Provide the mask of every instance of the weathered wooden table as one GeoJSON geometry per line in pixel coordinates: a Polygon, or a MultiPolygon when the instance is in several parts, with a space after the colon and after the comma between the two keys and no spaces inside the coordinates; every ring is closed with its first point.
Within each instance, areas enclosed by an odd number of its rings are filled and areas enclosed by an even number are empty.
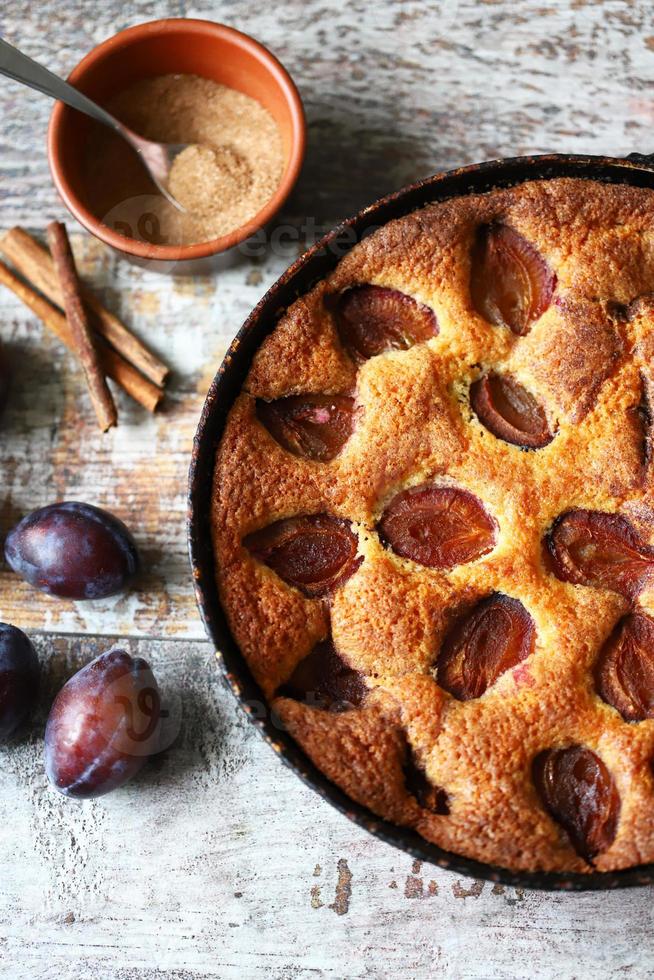
{"type": "MultiPolygon", "coordinates": [[[[493,886],[419,865],[350,824],[289,773],[252,730],[221,684],[195,606],[185,552],[185,489],[191,441],[206,389],[231,337],[261,294],[318,229],[415,177],[479,158],[554,150],[616,153],[654,150],[654,18],[651,0],[486,0],[282,0],[275,4],[172,0],[0,1],[0,33],[63,74],[93,45],[126,25],[166,15],[207,17],[237,26],[268,43],[295,75],[305,100],[311,136],[306,170],[283,219],[299,234],[215,277],[175,281],[125,265],[76,228],[73,242],[85,276],[118,313],[175,367],[165,409],[154,418],[120,397],[121,426],[104,437],[98,433],[75,366],[57,343],[5,290],[0,295],[0,340],[11,351],[14,393],[0,433],[1,532],[26,511],[59,498],[78,499],[109,507],[134,528],[145,560],[145,575],[129,596],[87,604],[52,600],[28,588],[4,569],[0,573],[0,617],[29,631],[39,649],[45,680],[40,713],[27,739],[0,752],[0,973],[6,978],[305,977],[581,977],[654,975],[652,890],[609,894],[551,895],[493,886]],[[152,662],[179,724],[178,741],[126,789],[96,802],[76,804],[56,795],[47,785],[42,766],[42,728],[51,697],[66,676],[117,640],[152,662]]],[[[64,214],[49,180],[44,145],[49,101],[0,79],[0,228],[19,223],[36,232],[64,214]]]]}

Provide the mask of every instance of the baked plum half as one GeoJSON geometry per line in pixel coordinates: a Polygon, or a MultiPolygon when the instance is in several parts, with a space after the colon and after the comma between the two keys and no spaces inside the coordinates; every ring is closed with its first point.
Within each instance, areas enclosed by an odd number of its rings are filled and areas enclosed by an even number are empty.
{"type": "Polygon", "coordinates": [[[358,538],[349,521],[326,514],[300,516],[281,520],[247,536],[242,542],[252,556],[272,569],[283,581],[295,587],[309,598],[325,597],[346,581],[357,569],[363,559],[357,554],[358,538]]]}
{"type": "Polygon", "coordinates": [[[450,569],[458,565],[474,561],[492,550],[496,540],[497,525],[476,496],[467,490],[449,486],[423,485],[399,492],[386,508],[378,524],[378,531],[383,542],[397,555],[431,568],[450,569]]]}
{"type": "Polygon", "coordinates": [[[532,324],[543,314],[550,304],[556,284],[556,277],[535,247],[513,228],[503,223],[491,223],[478,228],[471,256],[470,291],[473,304],[477,312],[491,324],[508,327],[513,333],[521,336],[527,334],[532,324]]]}
{"type": "Polygon", "coordinates": [[[532,618],[519,599],[496,593],[485,598],[456,622],[444,640],[437,662],[437,679],[440,686],[459,700],[465,701],[481,697],[504,673],[531,655],[535,645],[535,626],[532,618]]]}
{"type": "Polygon", "coordinates": [[[620,799],[611,774],[601,759],[589,749],[579,744],[566,747],[547,750],[539,754],[534,761],[533,774],[536,787],[547,811],[566,831],[577,853],[587,861],[591,863],[598,854],[608,849],[615,838],[620,808],[620,799]]]}
{"type": "Polygon", "coordinates": [[[364,284],[351,287],[338,294],[329,296],[326,301],[327,307],[332,310],[341,342],[356,362],[361,363],[379,354],[393,350],[406,350],[415,345],[427,341],[438,334],[438,324],[435,314],[429,307],[397,289],[364,284]]]}
{"type": "Polygon", "coordinates": [[[490,373],[473,383],[470,390],[470,404],[482,424],[497,438],[525,449],[535,449],[542,448],[550,443],[553,438],[544,409],[534,396],[514,378],[494,373],[490,373]]]}
{"type": "Polygon", "coordinates": [[[362,674],[347,664],[337,651],[331,637],[315,645],[308,655],[299,662],[290,677],[277,691],[278,696],[288,697],[323,710],[342,711],[361,706],[366,697],[368,690],[362,674]]]}
{"type": "Polygon", "coordinates": [[[654,620],[641,613],[630,613],[619,622],[600,651],[595,670],[596,687],[601,698],[617,710],[626,721],[635,722],[654,717],[654,620]]]}
{"type": "Polygon", "coordinates": [[[630,521],[620,514],[574,508],[557,518],[546,538],[546,547],[552,571],[560,580],[574,584],[609,589],[632,599],[640,593],[654,573],[654,549],[643,541],[630,521]]]}
{"type": "Polygon", "coordinates": [[[354,430],[354,398],[344,395],[308,394],[287,397],[271,401],[256,399],[256,415],[259,420],[281,446],[298,457],[324,462],[334,459],[341,451],[354,430]]]}

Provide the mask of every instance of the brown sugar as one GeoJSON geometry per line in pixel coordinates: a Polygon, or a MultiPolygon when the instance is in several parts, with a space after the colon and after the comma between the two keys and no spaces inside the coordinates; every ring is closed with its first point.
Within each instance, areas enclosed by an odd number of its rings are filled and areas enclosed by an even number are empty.
{"type": "Polygon", "coordinates": [[[196,144],[187,146],[173,162],[170,173],[168,187],[177,200],[196,217],[210,217],[221,206],[241,200],[246,196],[252,185],[252,173],[246,161],[229,146],[215,148],[196,144]]]}
{"type": "Polygon", "coordinates": [[[192,75],[163,75],[137,82],[114,97],[106,108],[138,134],[159,142],[191,144],[174,161],[170,175],[170,189],[187,211],[180,212],[158,192],[134,151],[107,128],[98,129],[89,140],[84,179],[85,191],[90,209],[107,224],[128,236],[160,244],[191,244],[210,240],[234,231],[255,216],[273,195],[282,177],[284,158],[281,135],[274,118],[257,100],[211,80],[192,75]]]}

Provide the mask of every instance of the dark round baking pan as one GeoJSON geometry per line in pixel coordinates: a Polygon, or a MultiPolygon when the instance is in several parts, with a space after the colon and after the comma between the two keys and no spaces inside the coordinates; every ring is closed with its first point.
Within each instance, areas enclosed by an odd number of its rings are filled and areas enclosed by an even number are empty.
{"type": "Polygon", "coordinates": [[[548,155],[491,161],[435,175],[381,199],[337,227],[297,260],[265,295],[237,333],[208,392],[194,442],[189,478],[189,550],[197,602],[208,634],[217,649],[217,661],[232,692],[264,738],[298,776],[346,816],[375,835],[418,859],[458,873],[518,887],[573,891],[621,888],[654,883],[654,864],[608,873],[568,874],[545,872],[517,872],[481,863],[444,850],[424,840],[417,833],[379,818],[352,800],[324,776],[276,721],[234,640],[221,607],[216,585],[210,528],[210,504],[215,452],[231,407],[242,386],[254,353],[286,308],[332,270],[347,251],[378,226],[434,201],[514,185],[526,180],[573,177],[654,188],[654,158],[635,154],[627,159],[586,156],[548,155]]]}

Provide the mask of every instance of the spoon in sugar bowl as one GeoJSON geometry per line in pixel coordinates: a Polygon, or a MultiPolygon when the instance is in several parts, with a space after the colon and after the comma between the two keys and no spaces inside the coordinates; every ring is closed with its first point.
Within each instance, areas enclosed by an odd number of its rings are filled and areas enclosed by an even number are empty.
{"type": "Polygon", "coordinates": [[[135,133],[77,89],[54,74],[0,38],[0,74],[41,92],[89,116],[112,129],[132,146],[137,153],[156,186],[169,202],[182,212],[187,210],[170,191],[168,185],[171,168],[176,157],[191,145],[182,143],[160,143],[148,140],[135,133]]]}

